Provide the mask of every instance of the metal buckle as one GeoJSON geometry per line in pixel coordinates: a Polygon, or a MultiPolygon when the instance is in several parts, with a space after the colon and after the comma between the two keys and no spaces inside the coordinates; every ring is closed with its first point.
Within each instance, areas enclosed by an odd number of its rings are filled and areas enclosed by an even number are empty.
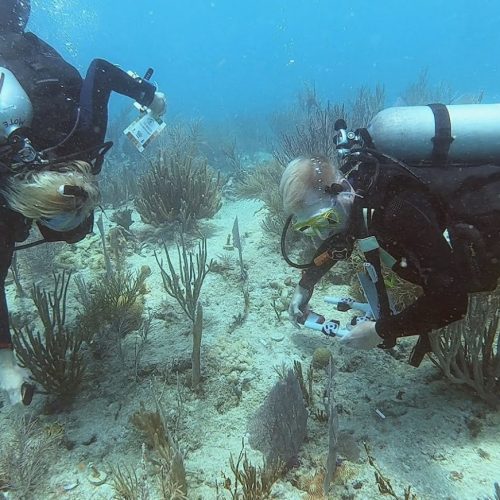
{"type": "Polygon", "coordinates": [[[349,252],[347,248],[342,248],[344,249],[331,249],[327,251],[328,256],[333,260],[344,260],[348,258],[349,252]]]}

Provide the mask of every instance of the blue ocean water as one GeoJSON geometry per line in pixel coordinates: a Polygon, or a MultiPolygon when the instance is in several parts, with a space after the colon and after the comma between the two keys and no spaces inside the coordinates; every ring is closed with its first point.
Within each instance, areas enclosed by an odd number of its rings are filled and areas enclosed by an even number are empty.
{"type": "MultiPolygon", "coordinates": [[[[104,2],[85,0],[38,0],[33,2],[33,12],[29,27],[57,48],[83,72],[94,57],[103,57],[123,67],[141,73],[151,66],[155,69],[154,79],[169,98],[170,112],[185,117],[218,118],[240,114],[266,113],[293,99],[304,82],[314,82],[319,96],[337,102],[351,98],[358,86],[382,83],[386,86],[387,104],[396,103],[399,93],[426,68],[432,82],[446,81],[459,93],[485,91],[485,100],[490,103],[499,97],[499,70],[495,50],[500,44],[498,25],[500,5],[493,0],[468,1],[464,0],[421,0],[415,3],[396,0],[360,1],[343,3],[324,0],[256,0],[252,1],[216,0],[146,0],[140,3],[130,0],[111,0],[104,2]]],[[[111,104],[115,106],[122,101],[116,95],[111,104]]]]}
{"type": "MultiPolygon", "coordinates": [[[[417,372],[405,362],[412,345],[405,343],[394,357],[379,350],[345,353],[336,340],[305,329],[294,330],[286,319],[288,302],[300,273],[287,267],[278,250],[279,237],[265,229],[265,202],[237,199],[233,186],[260,164],[272,168],[270,144],[264,132],[247,141],[235,169],[224,168],[222,154],[197,143],[210,166],[227,174],[220,208],[206,225],[209,257],[218,261],[218,270],[209,274],[201,298],[205,313],[202,349],[202,392],[197,394],[190,385],[191,349],[190,323],[174,299],[164,291],[156,257],[164,252],[164,242],[176,261],[176,238],[183,228],[170,221],[157,227],[138,213],[137,188],[158,144],[152,143],[141,157],[125,139],[113,120],[128,108],[130,121],[138,115],[129,98],[113,94],[110,104],[114,146],[99,178],[103,194],[103,222],[117,269],[149,270],[143,299],[154,324],[149,338],[139,345],[139,336],[116,333],[112,328],[92,346],[88,377],[73,406],[42,417],[42,425],[57,424],[66,431],[65,446],[54,463],[41,498],[115,498],[112,467],[129,466],[156,493],[157,470],[145,465],[150,449],[131,423],[145,400],[148,410],[157,408],[156,394],[161,393],[166,414],[185,455],[190,499],[230,498],[221,485],[231,476],[230,457],[238,457],[243,441],[253,463],[261,463],[262,456],[247,446],[248,423],[285,367],[300,359],[306,371],[319,347],[334,353],[337,370],[335,382],[342,446],[333,498],[377,498],[377,486],[361,444],[368,441],[373,455],[399,492],[411,485],[421,498],[483,498],[493,493],[493,482],[498,480],[498,415],[463,386],[452,386],[429,361],[417,372]],[[249,289],[245,289],[235,251],[234,222],[238,217],[249,289]],[[95,471],[108,474],[107,483],[95,471]]],[[[500,4],[494,1],[378,0],[339,3],[325,0],[142,0],[32,0],[32,14],[28,28],[54,47],[84,75],[91,60],[99,57],[141,74],[154,67],[153,80],[168,97],[167,125],[203,120],[203,134],[213,135],[220,150],[236,131],[230,127],[240,119],[245,135],[269,122],[270,116],[294,104],[305,85],[313,85],[321,102],[350,103],[360,87],[385,86],[385,106],[398,103],[405,90],[426,71],[430,85],[449,84],[456,98],[484,91],[484,103],[500,101],[496,47],[500,47],[500,4]]],[[[278,485],[274,498],[295,499],[320,498],[329,436],[323,412],[326,371],[316,367],[314,383],[315,403],[311,408],[307,440],[298,457],[292,457],[290,475],[278,485]]],[[[98,229],[79,244],[65,246],[54,265],[80,273],[92,285],[102,283],[105,269],[98,229]]],[[[51,270],[45,253],[32,258],[19,261],[25,288],[51,270]],[[26,260],[41,264],[43,271],[29,266],[26,260]]],[[[11,310],[34,308],[28,298],[20,301],[13,282],[8,283],[11,310]]],[[[331,280],[316,292],[314,307],[329,312],[321,297],[339,284],[331,280]]],[[[14,420],[0,403],[0,424],[14,420]]],[[[46,395],[37,394],[32,408],[39,412],[46,395]]],[[[71,315],[81,308],[71,293],[71,315]]],[[[189,243],[199,235],[189,233],[189,243]]]]}

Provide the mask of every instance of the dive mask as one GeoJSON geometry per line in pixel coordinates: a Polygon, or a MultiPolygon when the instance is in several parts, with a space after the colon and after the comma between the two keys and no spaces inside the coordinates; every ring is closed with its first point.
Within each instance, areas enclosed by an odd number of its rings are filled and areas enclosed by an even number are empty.
{"type": "Polygon", "coordinates": [[[83,211],[79,212],[72,212],[62,213],[56,216],[49,218],[42,218],[38,221],[44,226],[55,231],[60,232],[71,231],[77,227],[86,219],[88,215],[83,211]]]}
{"type": "Polygon", "coordinates": [[[335,226],[340,223],[340,219],[339,215],[334,208],[326,208],[328,209],[323,209],[308,219],[297,221],[291,226],[296,230],[306,235],[312,237],[316,236],[322,239],[326,239],[334,230],[335,226]]]}
{"type": "Polygon", "coordinates": [[[347,180],[343,179],[341,184],[334,184],[338,188],[335,195],[332,196],[330,207],[323,207],[307,217],[297,217],[292,226],[294,229],[308,236],[312,237],[316,236],[323,240],[344,230],[349,214],[352,203],[356,195],[354,190],[347,180]],[[344,188],[344,190],[339,192],[339,188],[344,188]]]}
{"type": "Polygon", "coordinates": [[[61,196],[72,199],[74,203],[74,209],[70,211],[65,211],[53,216],[49,218],[41,218],[39,222],[44,226],[52,230],[60,232],[70,231],[78,227],[88,217],[89,213],[88,211],[77,207],[77,200],[85,200],[89,197],[87,193],[81,186],[67,185],[62,185],[58,187],[58,192],[61,196]]]}

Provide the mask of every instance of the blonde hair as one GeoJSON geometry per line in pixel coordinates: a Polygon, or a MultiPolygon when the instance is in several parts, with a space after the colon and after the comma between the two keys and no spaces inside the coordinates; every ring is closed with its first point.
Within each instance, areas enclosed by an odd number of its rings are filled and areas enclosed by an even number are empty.
{"type": "Polygon", "coordinates": [[[99,202],[100,194],[97,183],[91,172],[91,165],[82,161],[74,161],[60,167],[56,170],[43,170],[31,172],[22,176],[14,176],[8,179],[6,187],[1,191],[10,209],[20,213],[27,218],[36,220],[47,219],[66,213],[78,212],[85,215],[89,214],[99,202]],[[82,189],[82,195],[65,195],[60,192],[61,186],[74,186],[82,189]]]}
{"type": "Polygon", "coordinates": [[[339,171],[326,157],[318,156],[312,157],[300,157],[293,160],[288,164],[282,175],[280,186],[280,191],[283,201],[283,207],[286,215],[295,214],[318,207],[328,202],[330,196],[324,190],[333,184],[342,180],[343,176],[339,171]]]}

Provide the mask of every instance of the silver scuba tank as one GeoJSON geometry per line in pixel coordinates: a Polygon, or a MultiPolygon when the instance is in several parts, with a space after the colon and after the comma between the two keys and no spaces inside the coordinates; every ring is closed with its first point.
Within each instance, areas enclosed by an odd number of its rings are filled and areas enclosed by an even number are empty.
{"type": "MultiPolygon", "coordinates": [[[[392,107],[382,110],[373,117],[367,129],[374,146],[377,150],[409,163],[420,163],[432,161],[435,150],[437,132],[440,126],[431,106],[392,107]]],[[[500,163],[500,104],[467,104],[465,105],[440,105],[448,121],[448,130],[451,136],[446,147],[447,162],[500,163]]]]}
{"type": "Polygon", "coordinates": [[[6,143],[9,138],[12,134],[20,129],[30,128],[33,116],[33,108],[30,99],[17,79],[11,71],[0,66],[0,146],[6,143]]]}

